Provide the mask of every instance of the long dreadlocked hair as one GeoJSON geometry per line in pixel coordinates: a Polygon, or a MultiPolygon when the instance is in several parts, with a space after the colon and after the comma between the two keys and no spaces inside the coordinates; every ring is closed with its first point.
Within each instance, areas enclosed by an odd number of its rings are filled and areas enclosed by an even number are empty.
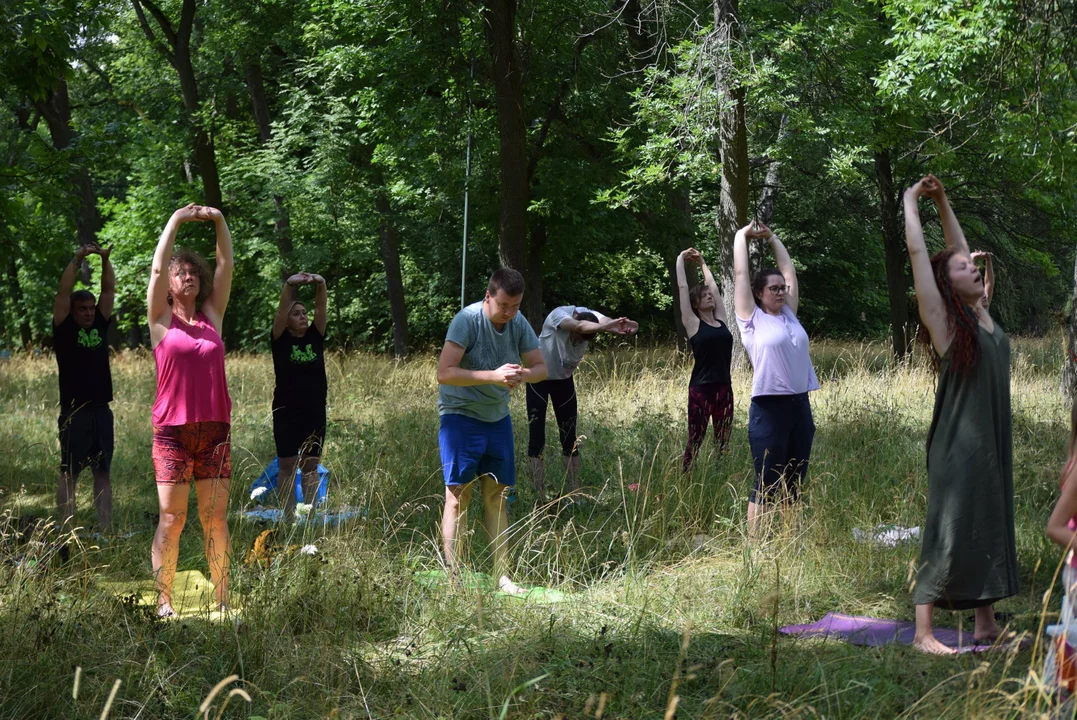
{"type": "MultiPolygon", "coordinates": [[[[949,278],[949,262],[956,252],[951,249],[947,249],[932,256],[930,261],[935,282],[945,305],[947,317],[947,330],[953,336],[950,347],[951,365],[958,374],[967,375],[977,366],[981,355],[978,328],[979,321],[976,311],[963,300],[954,289],[949,278]]],[[[921,324],[918,335],[919,339],[923,344],[931,345],[931,339],[926,326],[921,324]]],[[[940,358],[937,352],[932,352],[932,365],[936,375],[940,369],[940,358]]]]}

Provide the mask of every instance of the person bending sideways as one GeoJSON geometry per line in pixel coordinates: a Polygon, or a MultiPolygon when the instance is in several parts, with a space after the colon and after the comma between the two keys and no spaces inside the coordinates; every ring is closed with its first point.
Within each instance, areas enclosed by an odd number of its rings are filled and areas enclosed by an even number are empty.
{"type": "Polygon", "coordinates": [[[990,305],[993,298],[993,292],[995,284],[995,275],[993,265],[993,257],[992,253],[985,251],[973,251],[970,256],[974,263],[979,259],[984,259],[985,263],[985,269],[982,275],[983,279],[984,291],[981,299],[981,303],[985,309],[990,309],[990,305]]]}
{"type": "Polygon", "coordinates": [[[724,302],[710,269],[697,249],[689,248],[677,256],[676,273],[682,321],[693,353],[694,363],[689,385],[687,413],[688,427],[688,441],[682,459],[682,472],[689,473],[694,458],[701,446],[709,423],[713,423],[714,436],[719,455],[727,451],[731,432],[734,403],[730,372],[732,359],[733,337],[728,327],[724,302]],[[689,290],[685,265],[690,262],[698,263],[703,275],[704,283],[689,290]]]}
{"type": "Polygon", "coordinates": [[[176,211],[167,223],[154,253],[147,298],[149,327],[157,371],[157,395],[152,414],[154,431],[152,454],[161,515],[152,545],[152,566],[158,588],[158,614],[165,617],[174,615],[171,592],[176,570],[180,537],[186,519],[191,483],[195,486],[199,516],[204,534],[204,546],[219,611],[227,609],[231,543],[226,517],[231,474],[230,435],[231,402],[225,376],[225,350],[220,331],[231,290],[233,267],[232,239],[224,218],[218,208],[189,205],[176,211]],[[214,222],[216,233],[216,267],[212,275],[205,261],[189,249],[173,250],[179,225],[194,221],[214,222]]]}
{"type": "Polygon", "coordinates": [[[1001,634],[994,615],[994,602],[1018,593],[1014,513],[1009,339],[983,306],[984,279],[971,258],[968,245],[941,183],[931,174],[907,189],[904,195],[905,230],[922,325],[921,340],[931,343],[937,379],[935,402],[926,447],[929,488],[919,568],[913,591],[916,620],[914,645],[927,653],[944,654],[955,652],[938,641],[933,632],[932,611],[937,606],[954,610],[975,609],[975,642],[992,642],[1001,634]],[[947,249],[928,257],[918,207],[920,197],[932,198],[938,208],[947,249]]]}
{"type": "Polygon", "coordinates": [[[1077,403],[1073,403],[1071,410],[1071,430],[1068,445],[1068,460],[1060,479],[1061,492],[1047,524],[1046,536],[1064,550],[1062,573],[1063,594],[1059,623],[1065,631],[1061,637],[1056,637],[1049,647],[1046,656],[1046,668],[1040,677],[1071,694],[1077,687],[1077,678],[1074,674],[1074,649],[1069,639],[1077,625],[1077,555],[1074,551],[1077,547],[1077,403]]]}
{"type": "Polygon", "coordinates": [[[548,379],[527,385],[526,402],[529,434],[528,453],[529,468],[539,502],[543,502],[545,473],[543,454],[546,442],[545,426],[548,404],[552,401],[558,429],[568,494],[579,489],[580,458],[577,437],[578,406],[574,380],[575,371],[582,360],[592,338],[598,333],[605,332],[621,335],[631,335],[638,331],[638,324],[627,318],[610,318],[584,307],[571,305],[555,308],[545,319],[538,341],[548,373],[548,379]]]}
{"type": "Polygon", "coordinates": [[[304,500],[312,505],[316,502],[319,482],[317,471],[325,438],[327,421],[327,384],[324,354],[324,340],[327,321],[327,290],[325,280],[319,275],[302,272],[288,278],[282,290],[272,329],[271,347],[274,366],[275,386],[272,409],[274,437],[279,464],[277,491],[284,517],[289,519],[295,508],[295,480],[297,465],[301,472],[301,484],[304,500]],[[313,325],[309,321],[306,305],[294,297],[296,286],[311,284],[316,286],[315,311],[313,325]]]}
{"type": "Polygon", "coordinates": [[[113,398],[108,345],[106,340],[114,303],[116,284],[115,272],[109,257],[111,249],[90,244],[80,247],[63,271],[54,303],[53,314],[54,346],[59,375],[60,413],[58,421],[61,454],[60,475],[57,490],[57,506],[60,522],[74,518],[76,507],[76,482],[82,470],[88,466],[92,469],[98,532],[105,533],[110,529],[112,508],[110,474],[114,445],[113,415],[109,405],[113,398]],[[102,257],[101,291],[99,299],[86,289],[72,292],[79,266],[90,253],[102,257]]]}
{"type": "Polygon", "coordinates": [[[462,528],[466,528],[466,511],[477,478],[484,506],[485,527],[490,537],[498,588],[516,595],[523,591],[509,579],[507,532],[506,492],[515,482],[513,433],[509,411],[509,392],[523,383],[537,383],[547,378],[547,369],[535,333],[519,311],[524,291],[524,279],[516,270],[501,268],[490,277],[485,298],[459,311],[451,322],[439,360],[437,378],[439,385],[438,409],[440,417],[439,446],[445,485],[445,504],[442,522],[442,534],[445,563],[455,572],[461,552],[462,528]]]}
{"type": "Polygon", "coordinates": [[[761,509],[777,500],[796,501],[807,473],[816,428],[808,394],[820,388],[810,357],[808,336],[797,317],[800,297],[797,275],[788,251],[774,233],[763,224],[753,223],[737,231],[734,241],[734,305],[742,340],[753,367],[752,398],[749,413],[748,437],[756,476],[755,485],[749,497],[748,514],[749,534],[759,531],[761,509]],[[748,240],[769,242],[779,268],[762,269],[749,283],[748,240]]]}

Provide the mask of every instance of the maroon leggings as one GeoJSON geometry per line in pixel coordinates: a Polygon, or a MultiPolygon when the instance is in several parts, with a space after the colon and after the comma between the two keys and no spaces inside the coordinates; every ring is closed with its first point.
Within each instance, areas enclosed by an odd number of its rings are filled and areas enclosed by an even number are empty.
{"type": "Polygon", "coordinates": [[[688,402],[688,443],[683,454],[683,472],[687,473],[690,469],[692,461],[702,444],[709,422],[713,422],[714,437],[720,455],[728,450],[733,414],[734,401],[731,385],[722,383],[711,383],[689,387],[688,402]]]}

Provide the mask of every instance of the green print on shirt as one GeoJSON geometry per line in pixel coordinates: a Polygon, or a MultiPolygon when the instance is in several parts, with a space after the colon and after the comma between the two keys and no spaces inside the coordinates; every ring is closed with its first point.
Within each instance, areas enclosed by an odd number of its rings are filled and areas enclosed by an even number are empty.
{"type": "Polygon", "coordinates": [[[317,355],[313,349],[311,344],[308,343],[305,350],[300,350],[299,346],[293,346],[291,350],[291,361],[298,363],[304,364],[313,362],[317,359],[317,355]]]}
{"type": "Polygon", "coordinates": [[[88,348],[96,348],[103,342],[103,338],[99,334],[98,329],[92,329],[88,334],[85,329],[79,329],[77,339],[78,345],[88,348]]]}

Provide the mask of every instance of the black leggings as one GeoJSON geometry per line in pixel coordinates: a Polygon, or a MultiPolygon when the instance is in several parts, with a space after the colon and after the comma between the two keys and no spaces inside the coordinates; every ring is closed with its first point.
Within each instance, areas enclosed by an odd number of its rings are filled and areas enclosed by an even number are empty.
{"type": "Polygon", "coordinates": [[[548,379],[537,383],[527,385],[526,402],[529,432],[528,457],[541,457],[546,443],[546,432],[545,423],[547,412],[548,401],[552,399],[560,438],[562,453],[565,457],[578,455],[576,427],[578,410],[573,377],[557,380],[548,379]]]}

